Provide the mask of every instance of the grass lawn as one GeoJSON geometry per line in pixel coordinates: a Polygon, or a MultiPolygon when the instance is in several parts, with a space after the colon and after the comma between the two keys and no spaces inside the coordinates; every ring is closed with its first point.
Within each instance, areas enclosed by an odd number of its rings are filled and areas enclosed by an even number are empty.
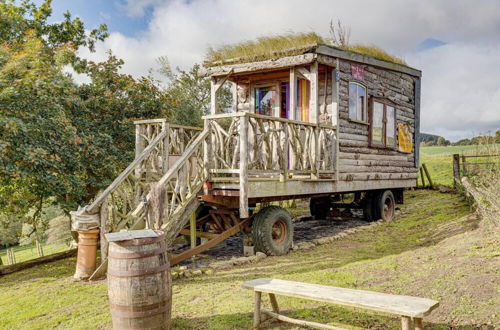
{"type": "MultiPolygon", "coordinates": [[[[16,261],[17,263],[32,259],[38,258],[39,257],[35,243],[21,246],[15,246],[11,248],[14,250],[16,261]]],[[[45,256],[56,253],[64,251],[69,249],[69,246],[65,243],[55,243],[53,244],[43,245],[43,251],[45,256]]],[[[0,257],[2,260],[4,265],[8,265],[7,249],[0,249],[0,257]]]]}
{"type": "MultiPolygon", "coordinates": [[[[257,263],[218,271],[214,274],[175,280],[173,287],[173,327],[180,329],[247,329],[252,325],[253,293],[240,287],[242,282],[261,277],[270,277],[345,287],[376,290],[390,293],[423,296],[441,301],[441,305],[428,319],[427,325],[433,329],[447,329],[449,324],[471,328],[475,325],[499,324],[498,313],[495,309],[500,303],[497,292],[499,275],[498,252],[495,247],[499,239],[489,230],[482,229],[467,203],[458,195],[422,190],[408,192],[406,204],[402,206],[397,220],[370,228],[329,244],[318,246],[310,250],[296,251],[281,257],[269,257],[257,263]]],[[[105,281],[94,283],[73,282],[72,277],[76,259],[71,258],[0,277],[0,329],[43,329],[50,328],[73,329],[109,329],[111,325],[105,281]]],[[[326,305],[322,303],[277,297],[281,307],[288,315],[333,324],[344,323],[356,328],[392,329],[400,326],[399,320],[394,317],[326,305]]],[[[270,326],[275,328],[281,326],[277,323],[270,326]]],[[[264,305],[270,305],[266,297],[264,305]]]]}
{"type": "Polygon", "coordinates": [[[472,145],[468,146],[442,146],[420,147],[420,164],[425,163],[427,166],[433,181],[436,184],[451,186],[453,185],[452,154],[459,154],[472,155],[482,153],[490,153],[490,150],[494,149],[498,152],[499,145],[491,146],[483,146],[472,145]]]}

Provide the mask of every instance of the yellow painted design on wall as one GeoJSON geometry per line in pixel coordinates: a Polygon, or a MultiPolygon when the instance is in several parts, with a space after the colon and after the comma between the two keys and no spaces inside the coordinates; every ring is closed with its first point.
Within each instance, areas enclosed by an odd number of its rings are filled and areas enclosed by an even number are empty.
{"type": "Polygon", "coordinates": [[[412,134],[411,134],[409,126],[407,124],[399,123],[398,124],[398,137],[399,151],[403,152],[410,153],[413,151],[413,141],[412,134]]]}

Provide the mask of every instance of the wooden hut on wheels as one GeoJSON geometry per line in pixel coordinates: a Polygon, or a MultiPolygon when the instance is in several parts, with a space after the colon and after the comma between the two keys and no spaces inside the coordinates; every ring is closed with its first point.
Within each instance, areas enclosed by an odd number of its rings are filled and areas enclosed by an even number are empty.
{"type": "MultiPolygon", "coordinates": [[[[223,58],[205,63],[203,74],[211,78],[211,113],[205,116],[203,129],[174,125],[162,119],[136,121],[136,158],[116,180],[89,205],[74,214],[75,229],[79,229],[79,219],[93,218],[101,233],[126,229],[154,228],[165,230],[167,243],[181,235],[191,235],[192,248],[180,254],[170,254],[170,262],[174,264],[215,245],[232,235],[242,232],[251,233],[255,250],[274,255],[285,254],[292,246],[293,228],[290,216],[286,210],[277,206],[265,206],[256,211],[257,204],[299,198],[309,198],[313,217],[324,218],[332,208],[346,206],[338,202],[341,194],[354,193],[356,199],[349,207],[361,208],[368,220],[394,218],[395,203],[402,203],[404,189],[416,186],[418,163],[418,144],[421,72],[404,64],[318,43],[284,50],[235,58],[223,58]],[[223,85],[231,86],[233,93],[232,109],[217,109],[217,95],[223,85]]],[[[106,241],[102,237],[101,248],[106,255],[106,241]]]]}

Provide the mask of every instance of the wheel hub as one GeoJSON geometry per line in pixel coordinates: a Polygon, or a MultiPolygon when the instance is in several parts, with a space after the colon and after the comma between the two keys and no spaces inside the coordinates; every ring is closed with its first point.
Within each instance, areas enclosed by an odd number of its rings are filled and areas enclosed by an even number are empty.
{"type": "Polygon", "coordinates": [[[286,224],[285,222],[281,220],[277,220],[273,225],[272,230],[272,240],[279,244],[283,243],[285,239],[287,236],[287,229],[286,224]]]}

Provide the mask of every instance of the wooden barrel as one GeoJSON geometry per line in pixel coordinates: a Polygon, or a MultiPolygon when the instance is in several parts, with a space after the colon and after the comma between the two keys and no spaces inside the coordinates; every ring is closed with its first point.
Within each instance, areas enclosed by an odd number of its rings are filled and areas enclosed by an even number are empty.
{"type": "Polygon", "coordinates": [[[148,230],[159,237],[144,237],[118,241],[113,241],[107,236],[109,241],[108,268],[108,292],[113,324],[113,329],[169,329],[171,316],[171,278],[169,262],[167,257],[164,234],[161,232],[148,230]]]}

